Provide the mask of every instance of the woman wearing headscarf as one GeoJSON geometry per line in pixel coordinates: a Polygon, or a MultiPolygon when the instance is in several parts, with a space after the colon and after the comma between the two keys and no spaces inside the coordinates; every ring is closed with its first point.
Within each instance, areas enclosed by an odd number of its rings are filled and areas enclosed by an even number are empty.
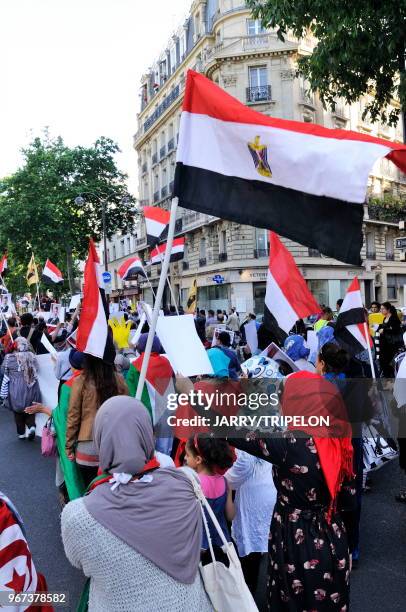
{"type": "Polygon", "coordinates": [[[381,306],[381,312],[384,317],[383,323],[378,327],[379,341],[379,359],[382,375],[388,378],[394,378],[394,369],[392,361],[398,349],[402,347],[401,323],[397,314],[396,308],[389,302],[384,302],[381,306]]]}
{"type": "MultiPolygon", "coordinates": [[[[289,425],[285,434],[277,437],[263,437],[255,432],[247,432],[246,438],[229,436],[227,441],[236,447],[273,464],[274,483],[277,491],[277,499],[270,529],[268,581],[268,609],[277,612],[291,612],[307,610],[344,611],[349,608],[349,581],[351,566],[348,541],[341,511],[351,510],[355,501],[355,488],[353,484],[351,430],[343,400],[337,386],[318,374],[302,371],[287,376],[282,397],[282,413],[284,417],[300,417],[299,423],[289,425]],[[329,417],[329,426],[321,422],[310,427],[309,417],[329,417]]],[[[199,406],[198,413],[213,418],[217,416],[215,412],[199,406]]]]}
{"type": "Polygon", "coordinates": [[[35,436],[35,415],[27,414],[23,411],[26,407],[41,401],[41,394],[38,381],[36,358],[30,349],[30,345],[26,338],[19,336],[10,347],[11,353],[7,354],[3,363],[4,376],[2,386],[1,396],[8,398],[9,406],[14,413],[18,437],[21,439],[26,439],[26,427],[28,430],[28,440],[34,440],[35,436]]]}
{"type": "Polygon", "coordinates": [[[81,374],[72,381],[67,420],[65,448],[68,459],[76,462],[82,475],[83,480],[86,486],[96,477],[99,461],[93,442],[93,428],[94,420],[98,410],[102,403],[111,397],[118,395],[128,395],[128,389],[123,377],[115,371],[114,362],[115,355],[113,350],[110,356],[104,360],[86,353],[81,374]]]}
{"type": "Polygon", "coordinates": [[[205,612],[211,608],[202,584],[198,568],[202,535],[201,512],[188,476],[176,468],[160,468],[154,457],[154,440],[151,419],[140,401],[127,397],[114,397],[104,403],[95,417],[94,440],[104,475],[95,483],[87,496],[68,504],[62,514],[62,536],[66,554],[72,565],[81,569],[90,579],[89,612],[121,612],[125,610],[134,610],[170,612],[184,612],[194,609],[205,612]]]}
{"type": "Polygon", "coordinates": [[[300,370],[306,370],[311,372],[315,372],[315,367],[308,360],[310,353],[310,349],[305,346],[305,342],[303,336],[296,334],[298,335],[292,335],[287,337],[284,344],[284,350],[288,356],[292,359],[300,370]]]}

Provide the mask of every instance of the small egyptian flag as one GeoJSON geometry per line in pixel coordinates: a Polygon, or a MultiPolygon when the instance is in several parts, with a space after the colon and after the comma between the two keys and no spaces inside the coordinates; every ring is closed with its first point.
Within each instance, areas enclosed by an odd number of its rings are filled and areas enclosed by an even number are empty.
{"type": "Polygon", "coordinates": [[[39,278],[38,273],[37,266],[35,262],[34,254],[32,254],[32,256],[28,265],[26,276],[27,283],[29,286],[33,284],[38,284],[39,282],[39,278]]]}
{"type": "Polygon", "coordinates": [[[153,207],[144,207],[143,210],[145,220],[146,228],[147,242],[148,246],[153,247],[162,239],[167,230],[170,217],[170,212],[155,206],[153,207]]]}
{"type": "Polygon", "coordinates": [[[47,260],[43,269],[41,279],[43,281],[46,283],[53,283],[58,284],[63,283],[63,276],[61,271],[48,259],[47,260]]]}
{"type": "Polygon", "coordinates": [[[264,324],[267,329],[275,334],[278,341],[282,341],[289,332],[297,320],[319,312],[320,308],[310,291],[291,254],[274,232],[269,232],[270,245],[269,266],[268,270],[264,312],[264,324]]]}
{"type": "Polygon", "coordinates": [[[195,278],[193,282],[189,291],[186,308],[186,313],[192,313],[194,312],[196,308],[197,298],[197,279],[195,278]]]}
{"type": "MultiPolygon", "coordinates": [[[[174,262],[183,259],[184,255],[185,238],[183,237],[181,238],[177,238],[173,240],[170,258],[170,262],[174,262]]],[[[150,252],[150,265],[162,263],[164,259],[167,246],[167,242],[163,244],[158,246],[150,252]]]]}
{"type": "Polygon", "coordinates": [[[352,355],[356,354],[368,349],[368,345],[372,346],[372,340],[366,324],[367,316],[363,303],[358,277],[355,276],[348,289],[336,320],[334,331],[334,335],[345,347],[352,355]]]}
{"type": "Polygon", "coordinates": [[[136,279],[140,275],[146,278],[146,273],[145,273],[141,259],[138,257],[132,257],[123,263],[118,270],[118,274],[123,281],[128,281],[136,279]]]}
{"type": "Polygon", "coordinates": [[[8,268],[7,253],[4,253],[4,254],[0,261],[0,275],[3,276],[8,268]]]}

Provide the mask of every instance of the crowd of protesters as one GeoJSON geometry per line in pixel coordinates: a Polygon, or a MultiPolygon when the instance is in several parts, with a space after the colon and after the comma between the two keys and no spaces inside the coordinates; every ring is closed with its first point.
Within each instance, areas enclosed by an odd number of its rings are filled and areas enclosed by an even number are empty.
{"type": "MultiPolygon", "coordinates": [[[[1,340],[2,403],[13,413],[20,442],[35,440],[35,414],[46,413],[54,440],[56,459],[56,481],[62,508],[62,540],[68,560],[88,578],[79,608],[97,612],[131,610],[214,610],[204,571],[215,559],[227,569],[235,546],[250,601],[240,584],[243,610],[338,610],[342,612],[349,610],[351,573],[360,562],[360,526],[363,479],[362,423],[368,423],[374,413],[370,396],[361,396],[354,380],[371,377],[371,365],[363,354],[351,355],[334,336],[334,312],[326,306],[313,321],[299,321],[285,338],[253,314],[241,318],[234,307],[227,311],[198,309],[195,315],[196,332],[207,351],[214,375],[187,379],[173,372],[157,335],[154,339],[147,382],[140,402],[135,397],[147,339],[147,322],[133,347],[130,340],[140,324],[140,315],[129,306],[120,321],[110,318],[111,349],[103,359],[79,352],[70,342],[80,317],[80,307],[66,317],[66,323],[46,324],[40,313],[27,313],[4,320],[1,340]],[[227,427],[213,437],[210,425],[192,432],[189,427],[167,427],[167,396],[173,391],[189,393],[201,390],[203,398],[220,388],[229,394],[243,391],[246,380],[254,384],[258,369],[246,365],[261,358],[276,376],[282,415],[332,416],[329,428],[290,427],[280,432],[239,431],[227,427]],[[48,352],[42,342],[44,336],[58,350],[53,357],[55,377],[59,382],[57,407],[42,404],[36,356],[48,352]],[[262,353],[274,341],[296,366],[296,371],[262,353]],[[247,343],[245,325],[254,320],[259,345],[253,350],[247,343]],[[308,328],[317,332],[318,346],[314,356],[305,342],[308,328]],[[196,502],[196,486],[207,502],[207,507],[196,502]]],[[[395,377],[405,353],[404,322],[392,304],[374,302],[368,315],[369,329],[375,343],[372,349],[376,374],[386,379],[395,377]]],[[[184,417],[235,414],[239,407],[212,403],[208,406],[203,403],[178,407],[176,414],[184,417]]],[[[0,542],[10,516],[22,527],[21,519],[5,493],[0,495],[0,542]]],[[[399,439],[401,472],[406,472],[406,448],[399,439]]],[[[400,420],[406,408],[406,397],[395,406],[400,420]]],[[[396,500],[406,503],[406,478],[396,500]]],[[[34,589],[46,590],[44,577],[34,589]]],[[[174,306],[164,313],[176,317],[174,306]]],[[[222,589],[220,572],[216,588],[222,589]]]]}

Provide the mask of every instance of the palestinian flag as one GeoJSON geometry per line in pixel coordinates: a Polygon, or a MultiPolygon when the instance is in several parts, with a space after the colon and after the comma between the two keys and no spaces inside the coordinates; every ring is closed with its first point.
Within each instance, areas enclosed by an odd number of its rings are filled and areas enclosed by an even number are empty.
{"type": "Polygon", "coordinates": [[[53,283],[58,284],[63,283],[63,276],[61,271],[48,259],[47,260],[43,269],[42,274],[41,280],[47,283],[53,283]]]}
{"type": "Polygon", "coordinates": [[[304,318],[315,313],[320,312],[321,308],[311,293],[291,254],[274,232],[269,232],[270,245],[269,266],[267,276],[267,283],[265,299],[264,324],[271,331],[275,333],[280,342],[282,335],[276,331],[275,323],[287,335],[297,320],[304,318]]]}
{"type": "Polygon", "coordinates": [[[261,114],[244,105],[201,74],[189,70],[180,127],[174,193],[182,207],[252,226],[268,228],[296,242],[318,250],[324,254],[350,264],[359,265],[362,241],[363,204],[365,200],[368,176],[375,161],[383,157],[388,158],[403,171],[406,171],[406,145],[376,138],[367,134],[343,130],[333,130],[314,124],[283,120],[261,114]]]}
{"type": "Polygon", "coordinates": [[[372,346],[372,340],[368,330],[367,317],[363,303],[359,282],[357,277],[355,277],[349,287],[345,296],[336,321],[334,335],[346,348],[352,354],[356,354],[372,346]]]}
{"type": "Polygon", "coordinates": [[[8,267],[7,253],[5,253],[1,259],[0,262],[0,276],[3,276],[5,273],[8,267]]]}
{"type": "Polygon", "coordinates": [[[82,306],[77,335],[76,345],[78,350],[102,359],[108,363],[114,364],[115,351],[112,338],[109,332],[108,321],[109,316],[105,293],[104,285],[100,263],[93,240],[90,240],[88,258],[85,265],[84,276],[84,284],[82,306]]]}
{"type": "Polygon", "coordinates": [[[118,270],[118,274],[123,281],[127,281],[136,279],[140,275],[146,278],[146,273],[145,273],[141,259],[138,257],[132,257],[123,263],[118,270]]]}
{"type": "MultiPolygon", "coordinates": [[[[183,259],[184,253],[185,237],[173,239],[173,241],[170,258],[170,262],[174,262],[183,259]]],[[[158,264],[163,262],[165,255],[167,243],[158,246],[150,252],[150,265],[158,264]]]]}
{"type": "MultiPolygon", "coordinates": [[[[175,392],[173,380],[173,371],[168,359],[164,356],[158,354],[152,353],[149,359],[145,383],[142,394],[141,401],[148,411],[150,415],[154,428],[154,434],[157,439],[161,439],[157,448],[163,452],[170,454],[173,436],[172,431],[167,422],[168,412],[168,395],[175,392]]],[[[130,396],[135,397],[141,370],[144,354],[142,354],[132,362],[126,380],[130,396]]]]}
{"type": "Polygon", "coordinates": [[[143,210],[146,226],[147,244],[151,247],[155,246],[160,240],[166,232],[170,217],[170,212],[155,206],[153,207],[144,207],[143,210]]]}

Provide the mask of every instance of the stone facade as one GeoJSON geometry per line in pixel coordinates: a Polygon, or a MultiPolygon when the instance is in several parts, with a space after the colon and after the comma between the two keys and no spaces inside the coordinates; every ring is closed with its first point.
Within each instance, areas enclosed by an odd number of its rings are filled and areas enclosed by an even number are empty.
{"type": "MultiPolygon", "coordinates": [[[[288,35],[282,43],[273,31],[263,31],[259,22],[253,20],[244,3],[239,0],[194,0],[189,17],[173,36],[157,62],[143,78],[141,85],[141,111],[138,116],[138,130],[134,138],[134,146],[138,154],[140,204],[168,207],[174,179],[176,148],[186,73],[189,68],[202,72],[231,94],[260,112],[277,117],[372,133],[384,138],[402,141],[402,129],[378,125],[362,119],[363,101],[348,107],[338,100],[335,109],[324,109],[318,98],[296,74],[297,56],[312,52],[313,41],[309,38],[298,40],[288,35]]],[[[184,304],[191,283],[197,276],[199,289],[198,302],[201,308],[227,308],[231,303],[240,311],[262,311],[268,261],[268,244],[265,230],[244,226],[180,208],[175,233],[186,237],[185,260],[171,265],[171,281],[180,300],[184,304]],[[212,278],[219,273],[225,280],[217,285],[212,278]]],[[[320,302],[334,307],[337,299],[343,295],[352,278],[358,274],[367,304],[373,299],[385,300],[389,298],[397,305],[406,305],[406,268],[393,244],[399,232],[396,224],[370,220],[366,209],[365,226],[365,243],[362,254],[365,263],[359,269],[321,256],[316,252],[288,240],[284,241],[294,256],[313,292],[320,302]]],[[[389,191],[398,195],[406,193],[406,178],[386,159],[376,165],[370,177],[369,192],[376,197],[389,191]]],[[[147,259],[145,228],[141,223],[135,241],[135,252],[147,259]]],[[[157,286],[160,266],[154,266],[150,275],[152,285],[157,286]]],[[[146,283],[139,283],[144,299],[151,300],[151,292],[146,283]]],[[[112,267],[117,268],[121,260],[112,261],[112,267]]]]}

